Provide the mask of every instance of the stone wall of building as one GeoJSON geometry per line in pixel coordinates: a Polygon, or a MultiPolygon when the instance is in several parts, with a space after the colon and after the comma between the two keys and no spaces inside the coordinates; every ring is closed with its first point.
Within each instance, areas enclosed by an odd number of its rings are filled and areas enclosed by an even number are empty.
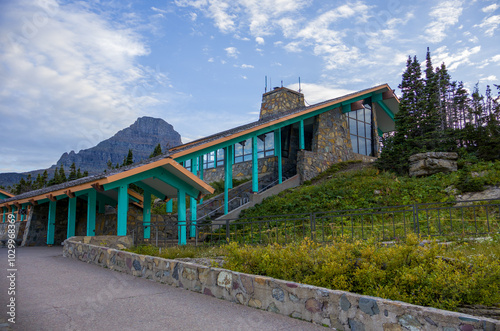
{"type": "MultiPolygon", "coordinates": [[[[277,173],[277,158],[274,156],[258,159],[258,170],[259,176],[267,175],[277,173]]],[[[252,161],[247,161],[232,165],[233,175],[233,179],[241,179],[250,178],[252,175],[252,161]]],[[[210,183],[224,180],[224,166],[217,166],[219,167],[208,169],[204,169],[203,178],[204,182],[210,183]]]]}
{"type": "Polygon", "coordinates": [[[340,107],[318,115],[315,121],[312,147],[312,151],[302,150],[298,152],[297,159],[297,171],[301,177],[301,182],[309,180],[327,169],[333,164],[354,159],[348,125],[347,116],[341,113],[340,107]]]}
{"type": "Polygon", "coordinates": [[[401,302],[333,290],[266,277],[248,274],[181,261],[141,255],[69,240],[65,240],[63,254],[64,256],[121,272],[182,288],[236,303],[316,323],[340,330],[437,330],[441,331],[456,330],[500,330],[500,321],[432,308],[413,305],[401,302]]]}
{"type": "Polygon", "coordinates": [[[304,99],[304,95],[301,93],[283,87],[281,88],[276,88],[273,90],[264,94],[263,93],[260,115],[260,119],[263,119],[269,116],[282,112],[303,107],[305,106],[304,99]]]}

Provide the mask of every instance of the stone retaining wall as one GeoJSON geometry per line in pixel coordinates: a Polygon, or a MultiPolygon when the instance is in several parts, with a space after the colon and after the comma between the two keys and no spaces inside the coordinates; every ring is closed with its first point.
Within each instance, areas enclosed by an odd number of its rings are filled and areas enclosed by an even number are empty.
{"type": "Polygon", "coordinates": [[[313,322],[340,330],[437,330],[441,331],[462,330],[500,330],[500,321],[437,309],[418,306],[405,303],[306,285],[265,277],[247,274],[180,261],[148,256],[67,240],[64,243],[63,255],[107,268],[152,280],[256,308],[313,322]]]}

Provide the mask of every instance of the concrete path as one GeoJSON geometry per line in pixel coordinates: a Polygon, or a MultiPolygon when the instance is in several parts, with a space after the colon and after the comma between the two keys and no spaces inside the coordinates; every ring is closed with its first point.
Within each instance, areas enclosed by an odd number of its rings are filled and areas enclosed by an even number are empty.
{"type": "Polygon", "coordinates": [[[23,247],[16,250],[17,273],[16,278],[16,324],[4,325],[8,317],[6,306],[10,297],[7,292],[9,286],[6,248],[0,248],[0,307],[0,330],[20,330],[24,331],[39,330],[107,330],[300,330],[327,330],[326,328],[302,321],[225,301],[208,296],[135,277],[63,257],[61,247],[23,247]]]}

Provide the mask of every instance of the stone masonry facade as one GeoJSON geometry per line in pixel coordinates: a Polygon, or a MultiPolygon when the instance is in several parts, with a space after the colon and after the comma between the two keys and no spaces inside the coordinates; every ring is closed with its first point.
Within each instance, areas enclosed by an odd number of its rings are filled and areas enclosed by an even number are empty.
{"type": "Polygon", "coordinates": [[[65,240],[63,254],[64,256],[147,279],[244,305],[308,321],[340,330],[362,331],[369,330],[428,330],[432,331],[473,330],[483,330],[500,331],[500,321],[432,308],[413,305],[401,302],[333,290],[255,275],[241,273],[219,268],[205,266],[188,262],[141,255],[115,249],[79,242],[73,239],[65,240]]]}
{"type": "MultiPolygon", "coordinates": [[[[273,156],[269,157],[258,159],[258,170],[259,176],[262,176],[277,173],[277,158],[273,156]]],[[[246,161],[240,163],[234,164],[232,168],[233,174],[233,179],[242,179],[251,178],[252,174],[252,161],[246,161]]],[[[219,167],[208,169],[204,169],[203,176],[203,180],[208,183],[224,180],[224,166],[217,166],[219,167]]]]}
{"type": "Polygon", "coordinates": [[[264,94],[263,93],[260,115],[260,119],[264,119],[270,116],[286,111],[299,108],[305,106],[304,99],[304,94],[291,90],[287,88],[282,87],[280,88],[276,88],[273,90],[264,94]]]}

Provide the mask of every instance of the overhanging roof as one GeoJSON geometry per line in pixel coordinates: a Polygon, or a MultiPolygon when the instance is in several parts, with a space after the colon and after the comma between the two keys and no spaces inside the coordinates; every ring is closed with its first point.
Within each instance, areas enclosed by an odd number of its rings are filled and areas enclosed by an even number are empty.
{"type": "Polygon", "coordinates": [[[378,96],[376,103],[375,110],[378,122],[378,128],[383,132],[389,132],[395,129],[393,117],[398,113],[399,100],[387,83],[377,86],[309,106],[291,110],[270,116],[260,120],[228,130],[175,147],[170,149],[171,157],[179,161],[183,161],[190,158],[193,154],[197,155],[207,153],[216,148],[218,149],[242,140],[248,139],[249,135],[261,134],[272,130],[298,121],[301,119],[313,116],[344,105],[348,105],[357,101],[371,97],[378,96]]]}
{"type": "Polygon", "coordinates": [[[132,183],[149,190],[154,194],[163,195],[162,198],[168,198],[177,197],[177,190],[179,186],[186,190],[187,194],[195,197],[199,194],[211,194],[214,190],[211,186],[204,182],[167,155],[162,155],[148,160],[106,173],[99,174],[56,185],[28,192],[9,198],[0,201],[0,207],[5,207],[17,204],[25,204],[33,201],[40,202],[44,202],[48,201],[49,197],[60,199],[73,194],[77,195],[82,194],[91,189],[96,189],[102,194],[112,199],[116,200],[116,191],[112,191],[120,185],[132,183]]]}

